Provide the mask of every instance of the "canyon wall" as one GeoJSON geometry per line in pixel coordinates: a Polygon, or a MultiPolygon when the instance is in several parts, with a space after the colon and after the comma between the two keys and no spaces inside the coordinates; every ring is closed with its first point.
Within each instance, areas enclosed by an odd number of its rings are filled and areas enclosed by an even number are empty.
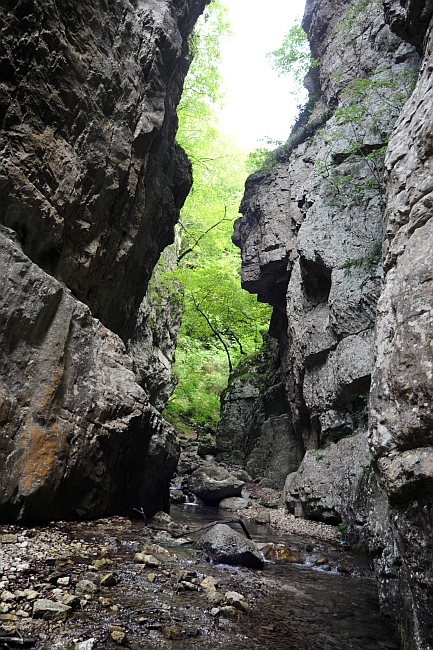
{"type": "Polygon", "coordinates": [[[143,301],[151,274],[162,249],[174,240],[174,226],[191,184],[190,165],[184,153],[174,142],[177,125],[176,110],[188,64],[188,37],[207,0],[98,0],[94,2],[21,0],[3,3],[0,12],[0,138],[2,154],[0,165],[0,347],[0,520],[38,521],[56,518],[91,517],[143,508],[149,514],[168,506],[168,485],[179,454],[174,432],[152,404],[160,407],[165,400],[148,387],[142,376],[143,358],[131,358],[136,348],[150,309],[143,301]]]}
{"type": "MultiPolygon", "coordinates": [[[[374,554],[382,609],[398,621],[405,646],[425,650],[433,648],[432,499],[433,471],[432,432],[432,219],[432,81],[431,2],[366,1],[312,0],[307,2],[303,23],[320,66],[311,68],[306,80],[311,99],[287,142],[261,170],[248,178],[240,218],[235,225],[234,242],[242,249],[242,286],[275,307],[271,331],[279,341],[280,372],[276,384],[284,378],[286,427],[275,427],[269,458],[301,441],[305,452],[297,470],[288,474],[283,492],[288,510],[300,516],[346,525],[349,542],[374,554]]],[[[250,415],[269,392],[269,384],[249,404],[250,415]]],[[[222,424],[230,404],[235,404],[228,393],[224,398],[222,424]]],[[[268,435],[265,431],[253,443],[258,450],[268,435]]],[[[243,463],[247,466],[253,450],[245,446],[243,463]]],[[[240,409],[242,392],[242,376],[236,386],[240,409]]],[[[226,442],[225,455],[230,451],[222,428],[218,439],[226,442]]],[[[251,431],[251,415],[244,429],[251,431]]]]}

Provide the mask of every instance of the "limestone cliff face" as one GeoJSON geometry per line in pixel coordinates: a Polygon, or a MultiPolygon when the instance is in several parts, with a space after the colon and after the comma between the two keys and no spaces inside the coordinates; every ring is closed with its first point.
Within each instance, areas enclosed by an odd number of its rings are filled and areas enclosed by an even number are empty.
{"type": "Polygon", "coordinates": [[[388,496],[394,545],[382,559],[380,578],[380,592],[390,611],[397,607],[402,614],[406,634],[417,648],[433,648],[433,577],[431,569],[433,550],[433,343],[432,339],[433,325],[433,118],[431,73],[433,62],[433,39],[431,33],[433,8],[427,3],[412,3],[408,6],[395,2],[386,4],[394,29],[424,46],[422,67],[416,88],[401,113],[390,141],[386,159],[386,205],[384,225],[384,281],[377,314],[374,369],[372,379],[370,442],[381,483],[388,496]]]}
{"type": "Polygon", "coordinates": [[[23,0],[3,3],[0,12],[0,138],[2,154],[0,163],[1,285],[0,323],[1,369],[0,400],[0,519],[38,520],[58,517],[95,516],[143,507],[149,513],[168,506],[168,483],[178,455],[174,433],[150,404],[148,394],[136,382],[133,362],[123,346],[137,332],[137,314],[159,253],[174,238],[174,224],[191,183],[190,170],[185,154],[173,143],[177,125],[175,111],[187,69],[187,38],[207,0],[133,0],[85,2],[23,0]]]}
{"type": "Polygon", "coordinates": [[[249,177],[241,210],[244,216],[236,223],[234,240],[242,249],[244,287],[273,304],[285,355],[286,396],[293,420],[284,435],[301,434],[306,453],[298,471],[288,475],[284,494],[289,510],[307,517],[349,523],[349,540],[375,553],[382,607],[399,621],[408,648],[433,649],[433,584],[431,570],[433,520],[431,503],[433,482],[432,421],[432,240],[432,71],[431,3],[420,1],[351,2],[310,0],[303,19],[321,70],[310,73],[309,88],[319,96],[311,113],[297,127],[271,169],[249,177]]]}
{"type": "MultiPolygon", "coordinates": [[[[284,367],[288,420],[281,442],[287,437],[300,439],[305,450],[313,450],[359,433],[365,436],[367,429],[366,407],[369,393],[373,353],[373,329],[381,282],[382,213],[385,199],[383,181],[383,152],[396,119],[406,98],[410,94],[418,65],[418,56],[413,46],[396,36],[385,22],[382,9],[376,2],[344,3],[336,1],[307,3],[304,24],[309,33],[314,56],[320,59],[320,68],[311,71],[308,83],[311,90],[310,105],[288,142],[277,154],[276,163],[267,171],[256,173],[248,179],[241,211],[244,216],[236,222],[233,240],[242,250],[242,285],[275,307],[271,332],[279,338],[284,367]]],[[[322,517],[330,508],[315,503],[315,516],[322,517]]],[[[308,503],[300,501],[297,510],[309,511],[308,503]]],[[[287,501],[293,504],[295,486],[287,501]]],[[[333,511],[343,508],[335,504],[333,511]]]]}

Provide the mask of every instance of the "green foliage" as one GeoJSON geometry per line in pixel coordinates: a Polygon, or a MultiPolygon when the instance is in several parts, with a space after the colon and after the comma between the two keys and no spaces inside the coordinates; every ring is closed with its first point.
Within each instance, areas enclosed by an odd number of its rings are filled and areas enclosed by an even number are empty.
{"type": "Polygon", "coordinates": [[[341,523],[335,526],[334,527],[334,528],[337,532],[344,533],[347,531],[347,524],[343,522],[341,522],[341,523]]]}
{"type": "Polygon", "coordinates": [[[273,59],[272,66],[279,75],[289,75],[294,82],[295,88],[293,92],[297,94],[302,87],[304,78],[308,71],[319,64],[318,60],[313,58],[310,50],[307,33],[302,29],[300,17],[295,22],[283,39],[281,46],[276,50],[268,54],[268,57],[273,59]]]}
{"type": "Polygon", "coordinates": [[[178,141],[188,153],[193,167],[193,188],[182,210],[179,230],[181,245],[177,268],[165,275],[167,283],[179,282],[183,287],[184,316],[178,338],[174,370],[178,378],[178,385],[169,401],[164,414],[176,427],[187,419],[197,428],[215,428],[219,416],[220,394],[227,384],[228,373],[244,355],[254,353],[262,343],[261,333],[269,326],[270,307],[257,302],[256,297],[242,290],[239,275],[240,264],[239,251],[231,242],[233,223],[237,216],[246,175],[245,167],[246,153],[215,128],[216,108],[221,99],[217,66],[219,58],[218,41],[227,30],[224,7],[220,2],[213,0],[193,36],[194,57],[179,109],[178,141]]]}
{"type": "MultiPolygon", "coordinates": [[[[368,76],[356,78],[342,90],[340,107],[335,110],[333,126],[326,134],[327,151],[325,155],[315,161],[316,172],[325,180],[328,187],[328,201],[330,206],[342,209],[360,206],[370,213],[376,211],[382,213],[384,208],[384,163],[390,131],[405,101],[412,91],[416,74],[404,68],[391,69],[384,66],[376,70],[368,76]]],[[[357,266],[374,266],[376,254],[371,259],[347,260],[342,268],[348,269],[357,266]]]]}
{"type": "Polygon", "coordinates": [[[245,164],[246,170],[249,174],[253,173],[258,170],[266,170],[272,166],[276,161],[274,158],[275,149],[282,146],[284,142],[270,139],[272,138],[267,138],[261,141],[266,145],[264,146],[256,148],[249,153],[245,164]]]}
{"type": "Polygon", "coordinates": [[[347,258],[340,268],[345,271],[345,274],[349,274],[352,269],[357,268],[362,268],[369,273],[379,264],[381,260],[382,248],[382,244],[378,240],[374,245],[370,252],[364,256],[356,258],[347,258]]]}

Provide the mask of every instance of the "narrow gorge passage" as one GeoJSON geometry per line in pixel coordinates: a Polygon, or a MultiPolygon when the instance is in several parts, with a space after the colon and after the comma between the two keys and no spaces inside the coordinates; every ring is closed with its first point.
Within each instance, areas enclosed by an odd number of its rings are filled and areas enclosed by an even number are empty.
{"type": "MultiPolygon", "coordinates": [[[[428,0],[307,0],[303,18],[285,27],[285,37],[270,50],[268,60],[292,89],[305,86],[309,94],[290,133],[249,153],[218,128],[220,40],[228,30],[227,12],[219,0],[33,0],[3,1],[0,10],[0,648],[92,650],[151,647],[314,648],[395,648],[433,650],[433,442],[432,97],[433,8],[428,0]],[[251,543],[234,523],[213,525],[196,540],[193,525],[226,516],[243,518],[254,535],[251,543]]],[[[246,108],[262,90],[258,69],[244,99],[246,108]]],[[[271,0],[258,8],[265,31],[271,0]]]]}

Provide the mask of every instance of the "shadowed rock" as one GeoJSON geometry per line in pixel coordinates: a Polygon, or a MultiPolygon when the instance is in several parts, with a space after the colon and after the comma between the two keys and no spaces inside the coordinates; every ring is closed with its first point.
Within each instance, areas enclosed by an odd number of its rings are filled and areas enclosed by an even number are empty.
{"type": "Polygon", "coordinates": [[[264,562],[262,555],[253,541],[247,539],[225,524],[217,524],[199,538],[196,544],[200,548],[206,552],[214,561],[222,564],[239,565],[254,569],[259,569],[263,568],[264,562]]]}

